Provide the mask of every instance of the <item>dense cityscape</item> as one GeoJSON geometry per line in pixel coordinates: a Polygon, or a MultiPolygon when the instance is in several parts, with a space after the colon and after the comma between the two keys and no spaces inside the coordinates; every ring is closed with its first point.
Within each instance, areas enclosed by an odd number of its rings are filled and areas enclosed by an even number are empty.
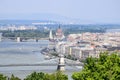
{"type": "Polygon", "coordinates": [[[0,0],[0,80],[120,80],[120,0],[0,0]]]}
{"type": "MultiPolygon", "coordinates": [[[[111,25],[110,24],[111,28],[107,29],[108,25],[104,25],[104,27],[100,25],[86,25],[66,24],[68,25],[60,24],[53,24],[55,25],[48,23],[50,24],[36,24],[28,25],[22,24],[22,27],[20,23],[19,26],[15,24],[4,24],[6,25],[1,24],[0,33],[0,39],[1,43],[7,42],[9,41],[15,43],[17,42],[16,46],[17,44],[18,46],[18,42],[22,44],[35,42],[39,44],[40,41],[41,43],[41,40],[46,40],[48,41],[47,46],[43,47],[42,45],[41,48],[42,48],[39,54],[41,53],[44,57],[45,60],[50,60],[58,58],[57,63],[48,63],[40,64],[42,63],[36,64],[30,63],[8,64],[0,65],[1,67],[3,66],[7,67],[12,66],[36,66],[34,65],[42,66],[44,65],[45,66],[49,65],[54,66],[54,65],[58,67],[54,68],[56,70],[64,71],[67,72],[67,65],[76,67],[79,70],[83,69],[84,64],[86,61],[86,59],[91,58],[99,59],[101,55],[101,53],[105,53],[106,51],[106,54],[111,55],[115,52],[118,56],[120,53],[120,36],[119,25],[111,25]],[[68,33],[71,31],[73,33],[68,33]],[[77,28],[72,28],[75,27],[77,28]]],[[[55,74],[59,74],[64,75],[63,73],[59,72],[57,73],[52,73],[55,74]]],[[[20,78],[13,76],[12,74],[11,78],[17,78],[17,80],[20,78]]],[[[66,77],[62,77],[65,79],[63,80],[67,80],[67,74],[66,77]]],[[[42,75],[45,74],[41,72],[40,74],[42,75]]],[[[39,74],[37,73],[33,73],[30,75],[35,74],[39,74]]],[[[71,72],[78,72],[75,70],[71,72]]],[[[72,78],[76,80],[74,77],[72,78]]],[[[19,49],[22,50],[22,48],[19,49]]],[[[24,46],[23,49],[24,51],[24,46]]],[[[31,51],[34,52],[36,51],[31,51]]],[[[75,75],[74,73],[73,76],[75,75]]],[[[30,80],[32,79],[27,79],[30,80]]]]}

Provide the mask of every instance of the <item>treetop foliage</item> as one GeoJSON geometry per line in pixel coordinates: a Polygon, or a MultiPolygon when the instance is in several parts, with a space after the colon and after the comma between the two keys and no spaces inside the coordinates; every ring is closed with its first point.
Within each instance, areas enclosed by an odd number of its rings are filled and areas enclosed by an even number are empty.
{"type": "Polygon", "coordinates": [[[79,72],[74,73],[72,76],[73,79],[76,80],[120,80],[120,57],[115,53],[114,53],[110,55],[109,56],[108,52],[103,52],[105,53],[101,53],[99,58],[93,58],[91,57],[86,59],[86,62],[83,70],[79,72]]]}
{"type": "Polygon", "coordinates": [[[49,74],[41,72],[37,73],[38,72],[34,72],[26,77],[24,80],[68,80],[68,76],[59,71],[52,74],[49,74]]]}

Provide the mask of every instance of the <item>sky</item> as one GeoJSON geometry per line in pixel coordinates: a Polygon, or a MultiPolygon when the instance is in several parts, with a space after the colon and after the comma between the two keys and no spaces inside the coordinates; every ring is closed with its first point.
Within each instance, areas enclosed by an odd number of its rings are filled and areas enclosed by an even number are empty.
{"type": "MultiPolygon", "coordinates": [[[[67,18],[65,17],[72,19],[91,21],[101,23],[120,23],[120,0],[0,0],[0,20],[4,19],[32,19],[36,13],[38,15],[36,16],[41,16],[41,14],[50,15],[48,16],[53,15],[51,16],[55,15],[55,17],[57,16],[61,16],[67,18]],[[28,17],[27,15],[29,15],[29,18],[28,17]],[[24,17],[21,17],[22,16],[24,17]]],[[[41,19],[39,18],[33,18],[36,19],[41,19]]]]}

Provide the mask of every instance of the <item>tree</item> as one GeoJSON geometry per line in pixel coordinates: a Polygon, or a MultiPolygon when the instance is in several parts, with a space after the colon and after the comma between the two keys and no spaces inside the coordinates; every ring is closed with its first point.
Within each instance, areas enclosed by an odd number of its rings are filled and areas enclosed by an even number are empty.
{"type": "Polygon", "coordinates": [[[20,79],[17,77],[16,77],[12,74],[10,79],[8,80],[22,80],[20,79]]]}
{"type": "Polygon", "coordinates": [[[2,74],[0,74],[0,80],[6,80],[8,78],[2,74]]]}
{"type": "Polygon", "coordinates": [[[37,73],[38,72],[33,72],[33,73],[29,75],[24,79],[27,80],[44,80],[44,78],[45,74],[43,72],[37,73]]]}
{"type": "Polygon", "coordinates": [[[94,58],[91,57],[86,59],[86,64],[85,62],[84,69],[82,71],[74,73],[72,76],[73,79],[76,80],[120,80],[120,57],[115,53],[114,53],[110,55],[108,55],[108,52],[103,52],[105,53],[101,53],[99,58],[98,59],[94,58]]]}
{"type": "Polygon", "coordinates": [[[34,72],[25,78],[24,80],[68,80],[68,76],[59,71],[58,72],[51,74],[47,74],[42,72],[38,73],[34,72]]]}
{"type": "Polygon", "coordinates": [[[60,71],[58,71],[50,75],[50,80],[68,80],[68,76],[64,74],[60,71]]]}

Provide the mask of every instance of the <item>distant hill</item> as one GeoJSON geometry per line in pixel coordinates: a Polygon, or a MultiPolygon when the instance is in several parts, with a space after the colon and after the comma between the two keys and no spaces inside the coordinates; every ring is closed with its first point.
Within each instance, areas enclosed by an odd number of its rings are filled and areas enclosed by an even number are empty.
{"type": "MultiPolygon", "coordinates": [[[[2,16],[4,17],[0,18],[2,20],[7,20],[10,22],[12,21],[9,21],[10,20],[26,20],[22,23],[27,22],[27,20],[32,20],[36,21],[34,20],[39,21],[37,20],[42,21],[49,21],[62,23],[67,24],[94,24],[97,22],[89,21],[89,20],[75,19],[63,16],[55,14],[50,14],[44,13],[40,14],[42,13],[38,14],[22,14],[16,15],[17,14],[12,15],[14,14],[4,15],[2,16]]],[[[6,22],[7,22],[7,21],[3,21],[6,22]]],[[[1,20],[0,22],[1,24],[1,20]]]]}
{"type": "MultiPolygon", "coordinates": [[[[0,14],[1,15],[3,16],[1,17],[0,18],[0,24],[5,23],[22,24],[20,23],[27,24],[36,23],[43,22],[47,23],[48,22],[60,24],[107,24],[105,23],[99,22],[88,20],[79,19],[78,17],[78,19],[70,18],[68,17],[55,14],[51,14],[43,13],[37,14],[33,13],[35,14],[18,14],[20,15],[16,14],[18,15],[14,14],[5,15],[3,14],[4,15],[0,14]]],[[[111,22],[110,24],[112,24],[111,22]]]]}
{"type": "Polygon", "coordinates": [[[57,24],[59,22],[45,20],[0,20],[0,24],[31,24],[44,23],[52,23],[57,24]]]}

